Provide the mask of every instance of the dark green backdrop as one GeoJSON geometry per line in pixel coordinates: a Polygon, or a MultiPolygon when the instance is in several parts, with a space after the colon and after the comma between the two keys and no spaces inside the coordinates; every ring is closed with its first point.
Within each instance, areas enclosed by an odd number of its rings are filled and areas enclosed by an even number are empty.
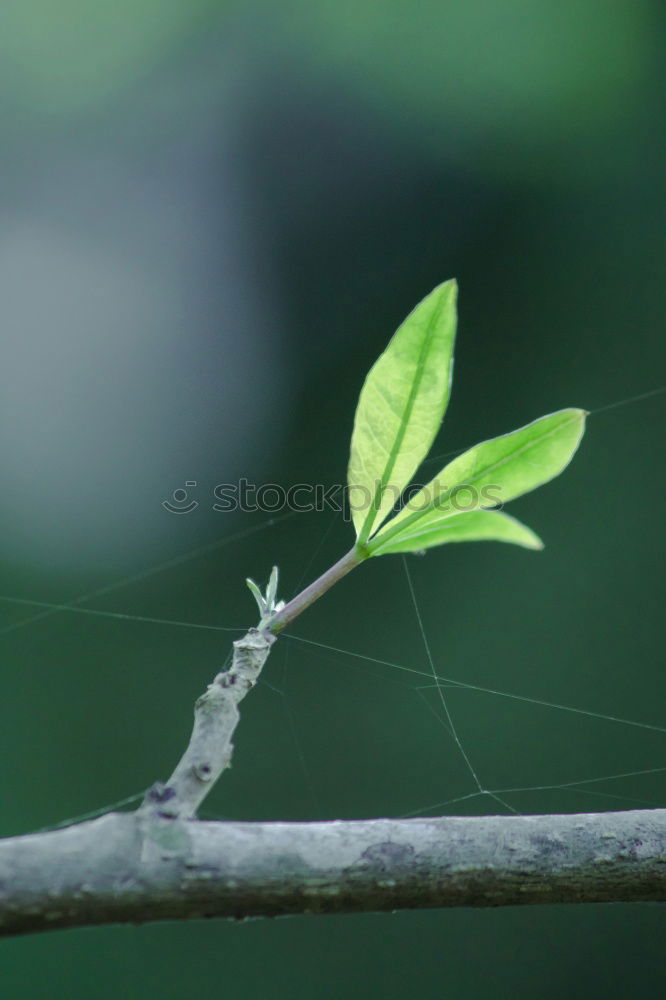
{"type": "MultiPolygon", "coordinates": [[[[593,411],[580,453],[561,479],[511,506],[546,540],[540,555],[497,545],[442,548],[409,563],[428,640],[440,675],[528,699],[446,689],[462,741],[486,787],[529,789],[501,795],[521,813],[665,806],[666,730],[663,657],[664,395],[618,404],[666,384],[663,327],[663,7],[647,0],[453,0],[425,5],[317,0],[279,5],[139,0],[106,8],[72,1],[59,8],[29,0],[3,5],[0,21],[5,183],[0,268],[6,351],[3,384],[2,597],[62,604],[112,585],[82,607],[166,620],[245,628],[254,621],[245,575],[264,581],[278,562],[286,597],[347,549],[352,528],[329,513],[299,514],[270,524],[268,513],[214,513],[212,489],[220,482],[334,483],[343,480],[355,400],[365,373],[402,317],[436,282],[459,278],[461,317],[452,403],[434,453],[445,454],[569,404],[593,411]],[[189,479],[199,507],[189,515],[168,514],[160,504],[189,479]]],[[[654,906],[592,906],[422,913],[81,930],[1,943],[0,992],[8,998],[223,997],[653,997],[664,977],[664,909],[654,906]]],[[[316,819],[498,810],[488,796],[438,806],[474,790],[425,678],[354,654],[426,672],[429,666],[399,557],[364,566],[307,613],[274,650],[263,683],[245,704],[233,767],[206,804],[207,816],[252,819],[316,819]]],[[[0,834],[43,828],[132,795],[168,773],[188,736],[192,702],[225,658],[231,634],[68,612],[36,617],[45,609],[1,601],[0,834]]]]}

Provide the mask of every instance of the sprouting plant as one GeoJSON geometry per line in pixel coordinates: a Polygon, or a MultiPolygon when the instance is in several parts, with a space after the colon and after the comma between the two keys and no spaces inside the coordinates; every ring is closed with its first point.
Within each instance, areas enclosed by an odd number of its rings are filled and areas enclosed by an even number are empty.
{"type": "Polygon", "coordinates": [[[261,590],[254,580],[250,578],[246,579],[246,583],[254,597],[257,604],[260,616],[259,629],[267,627],[270,622],[272,617],[284,607],[284,601],[276,601],[278,581],[278,566],[273,566],[265,594],[262,594],[261,590]]]}
{"type": "Polygon", "coordinates": [[[457,283],[452,279],[439,285],[410,312],[370,371],[361,390],[355,417],[348,473],[348,497],[356,533],[355,545],[346,555],[286,605],[276,604],[277,572],[274,568],[265,597],[253,581],[247,581],[260,607],[260,626],[276,634],[344,575],[369,557],[420,551],[450,542],[489,540],[508,542],[538,550],[544,546],[533,530],[497,508],[553,479],[569,464],[583,435],[587,411],[570,407],[542,417],[514,431],[478,444],[451,461],[426,485],[417,490],[396,512],[396,506],[430,449],[445,414],[450,394],[456,326],[457,283]]]}
{"type": "MultiPolygon", "coordinates": [[[[0,935],[111,921],[291,913],[537,902],[655,901],[663,898],[664,819],[659,810],[580,816],[409,818],[307,824],[197,823],[198,809],[231,760],[241,700],[256,685],[279,632],[345,574],[368,558],[422,550],[453,541],[500,540],[536,550],[543,546],[533,531],[502,512],[500,506],[559,475],[571,459],[583,435],[586,411],[571,408],[547,415],[517,430],[476,445],[447,464],[436,477],[408,498],[404,492],[432,444],[449,400],[456,317],[456,284],[442,283],[411,312],[371,370],[361,391],[352,436],[348,483],[356,540],[349,553],[286,605],[277,600],[278,571],[274,566],[264,593],[252,580],[246,581],[258,604],[260,625],[234,641],[231,659],[196,701],[191,739],[167,782],[154,782],[135,813],[105,811],[98,819],[27,837],[7,838],[0,846],[0,869],[9,876],[0,880],[0,935]],[[647,845],[638,860],[625,844],[639,841],[647,845]],[[590,870],[590,856],[607,862],[602,873],[590,870]],[[563,851],[549,849],[554,836],[563,851]],[[383,878],[376,878],[378,856],[383,878]],[[82,893],[82,857],[86,884],[82,893]]],[[[430,657],[432,673],[451,732],[476,782],[476,792],[446,801],[443,806],[486,794],[516,813],[497,793],[483,787],[462,746],[441,691],[440,678],[430,657]]],[[[618,722],[627,720],[585,711],[586,715],[618,722]]]]}

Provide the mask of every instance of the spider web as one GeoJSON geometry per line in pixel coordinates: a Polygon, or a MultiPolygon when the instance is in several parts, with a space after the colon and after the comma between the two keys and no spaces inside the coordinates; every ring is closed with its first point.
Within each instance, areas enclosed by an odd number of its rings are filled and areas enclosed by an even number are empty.
{"type": "MultiPolygon", "coordinates": [[[[327,812],[322,796],[326,783],[317,763],[317,755],[305,733],[312,724],[301,691],[304,682],[303,661],[314,658],[334,669],[333,690],[345,672],[344,684],[363,689],[363,685],[398,686],[410,700],[402,699],[400,712],[412,713],[429,746],[427,752],[435,774],[446,764],[447,774],[441,789],[451,788],[450,766],[460,765],[454,782],[460,790],[424,804],[392,814],[411,816],[466,811],[522,813],[524,800],[539,793],[557,793],[569,796],[567,808],[572,808],[571,797],[586,808],[660,807],[665,803],[658,790],[648,797],[635,794],[641,779],[651,779],[666,772],[666,727],[649,720],[628,718],[622,713],[603,713],[587,705],[563,703],[528,691],[478,684],[448,674],[431,642],[432,628],[424,619],[417,579],[406,556],[392,561],[402,574],[422,652],[413,662],[394,662],[371,653],[334,646],[300,634],[283,634],[270,660],[274,660],[279,646],[282,659],[279,677],[269,668],[259,685],[279,703],[297,769],[310,804],[310,818],[323,818],[327,812]],[[609,729],[649,737],[647,752],[658,764],[648,767],[629,766],[600,773],[581,771],[566,776],[564,780],[498,784],[486,775],[496,769],[494,760],[488,768],[487,735],[479,735],[470,724],[470,699],[477,703],[483,699],[528,711],[540,720],[543,714],[590,727],[602,728],[607,739],[609,729]]],[[[64,604],[0,595],[0,601],[9,606],[31,608],[36,613],[0,628],[0,639],[58,614],[83,615],[116,620],[172,628],[243,634],[245,627],[144,616],[83,606],[89,602],[212,553],[295,516],[294,511],[255,525],[92,591],[64,604]]],[[[143,790],[100,808],[59,822],[57,828],[136,803],[145,794],[143,790]]],[[[296,592],[308,576],[336,521],[331,519],[304,567],[296,592]]],[[[598,408],[593,414],[635,403],[665,392],[666,386],[598,408]]],[[[501,754],[502,739],[498,738],[491,744],[491,757],[501,754]]]]}

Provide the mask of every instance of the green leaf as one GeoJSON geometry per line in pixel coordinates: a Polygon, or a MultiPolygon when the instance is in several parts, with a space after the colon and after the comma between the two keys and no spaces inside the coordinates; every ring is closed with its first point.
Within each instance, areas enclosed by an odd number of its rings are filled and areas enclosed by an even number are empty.
{"type": "Polygon", "coordinates": [[[453,516],[465,511],[494,507],[530,491],[554,478],[567,466],[576,450],[584,431],[586,411],[570,408],[545,416],[511,433],[480,443],[451,462],[426,486],[410,499],[399,513],[376,535],[368,546],[370,554],[407,527],[412,528],[431,511],[436,510],[443,516],[453,516]]]}
{"type": "Polygon", "coordinates": [[[349,499],[358,540],[363,543],[384,520],[427,453],[443,419],[450,393],[453,348],[456,326],[456,283],[452,280],[439,285],[413,310],[394,335],[386,349],[369,372],[361,391],[355,417],[348,473],[349,499]]]}
{"type": "Polygon", "coordinates": [[[276,602],[278,582],[278,567],[273,565],[266,591],[265,602],[268,610],[271,611],[274,607],[276,602]]]}
{"type": "Polygon", "coordinates": [[[372,552],[372,556],[420,551],[450,542],[497,541],[512,543],[535,550],[543,548],[543,543],[533,531],[516,519],[500,512],[480,510],[448,516],[434,510],[426,514],[413,524],[407,526],[383,545],[379,543],[372,552]]]}
{"type": "Polygon", "coordinates": [[[258,585],[250,578],[246,578],[246,584],[254,597],[258,607],[261,618],[266,614],[267,610],[266,603],[258,585]]]}

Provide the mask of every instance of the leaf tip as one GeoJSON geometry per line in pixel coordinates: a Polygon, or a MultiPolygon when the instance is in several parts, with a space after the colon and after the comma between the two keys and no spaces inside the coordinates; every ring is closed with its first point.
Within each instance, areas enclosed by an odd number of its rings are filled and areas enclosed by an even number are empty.
{"type": "Polygon", "coordinates": [[[577,417],[584,422],[586,418],[590,415],[590,411],[585,410],[587,409],[576,407],[572,407],[571,412],[577,417]]]}
{"type": "Polygon", "coordinates": [[[530,529],[526,529],[526,533],[519,543],[525,548],[534,551],[543,551],[545,547],[545,544],[539,536],[530,529]]]}
{"type": "Polygon", "coordinates": [[[446,293],[450,294],[454,301],[456,303],[459,287],[456,277],[447,279],[437,285],[434,290],[435,292],[446,293]]]}

